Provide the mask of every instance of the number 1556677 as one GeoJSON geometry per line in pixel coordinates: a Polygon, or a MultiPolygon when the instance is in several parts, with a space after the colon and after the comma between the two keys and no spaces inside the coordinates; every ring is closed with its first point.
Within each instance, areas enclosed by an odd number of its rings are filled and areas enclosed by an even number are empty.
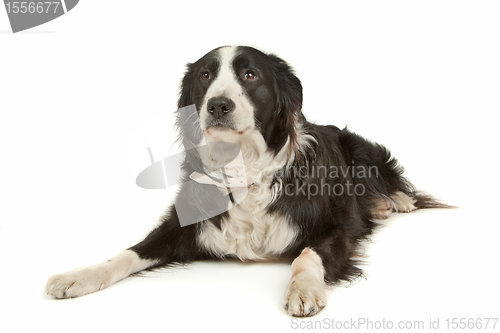
{"type": "Polygon", "coordinates": [[[6,2],[5,5],[9,14],[12,13],[16,14],[19,13],[25,14],[26,13],[34,14],[35,13],[49,13],[49,11],[53,11],[53,13],[56,13],[60,2],[51,2],[40,1],[36,2],[6,2]]]}

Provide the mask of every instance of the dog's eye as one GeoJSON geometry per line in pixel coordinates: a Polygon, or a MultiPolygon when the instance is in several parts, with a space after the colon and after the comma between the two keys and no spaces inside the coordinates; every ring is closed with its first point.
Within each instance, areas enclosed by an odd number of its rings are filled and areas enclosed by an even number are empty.
{"type": "Polygon", "coordinates": [[[245,75],[245,79],[248,80],[253,80],[257,77],[256,76],[255,74],[251,72],[247,72],[245,75]]]}
{"type": "Polygon", "coordinates": [[[201,79],[204,80],[209,80],[211,77],[209,72],[205,72],[201,74],[201,79]]]}

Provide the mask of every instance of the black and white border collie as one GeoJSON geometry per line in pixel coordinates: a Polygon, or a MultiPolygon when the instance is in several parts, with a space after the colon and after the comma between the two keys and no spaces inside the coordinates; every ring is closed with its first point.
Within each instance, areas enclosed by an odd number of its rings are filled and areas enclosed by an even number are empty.
{"type": "MultiPolygon", "coordinates": [[[[194,63],[188,64],[177,107],[196,106],[202,135],[207,142],[228,142],[238,145],[245,163],[248,188],[247,197],[227,211],[200,222],[181,227],[174,204],[162,218],[161,222],[144,240],[104,262],[49,277],[46,287],[47,293],[58,298],[78,297],[106,288],[136,272],[200,260],[234,258],[251,261],[284,259],[292,261],[292,276],[285,293],[284,308],[292,316],[310,316],[319,312],[327,303],[325,286],[343,281],[351,281],[361,276],[363,272],[356,266],[360,244],[376,226],[374,220],[387,218],[393,212],[408,212],[421,208],[447,207],[417,191],[403,175],[403,169],[384,146],[368,141],[346,129],[313,124],[307,121],[302,112],[302,85],[287,62],[272,54],[266,54],[254,48],[229,46],[215,49],[194,63]]],[[[210,204],[210,197],[192,190],[186,181],[177,194],[186,200],[195,212],[201,202],[210,204]]],[[[192,145],[193,135],[185,135],[190,120],[178,113],[181,142],[185,145],[192,145]]],[[[187,161],[183,165],[183,177],[187,179],[197,167],[187,161]]]]}

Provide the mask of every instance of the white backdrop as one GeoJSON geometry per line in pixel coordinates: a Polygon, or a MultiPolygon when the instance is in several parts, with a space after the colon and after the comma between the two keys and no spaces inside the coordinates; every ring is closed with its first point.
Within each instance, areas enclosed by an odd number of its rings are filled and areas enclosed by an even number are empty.
{"type": "MultiPolygon", "coordinates": [[[[199,331],[214,328],[222,332],[288,331],[315,325],[328,330],[331,320],[343,322],[363,318],[375,326],[390,322],[415,329],[419,325],[443,329],[455,318],[500,318],[498,260],[500,223],[497,213],[497,146],[500,81],[500,5],[495,1],[326,1],[322,2],[264,1],[241,2],[195,1],[186,2],[109,0],[105,1],[81,1],[71,12],[49,23],[12,35],[5,10],[0,8],[0,138],[1,157],[0,252],[2,296],[0,329],[12,331],[139,331],[199,331]],[[47,276],[83,265],[96,263],[134,244],[149,231],[170,200],[167,191],[142,190],[135,185],[136,175],[150,163],[140,125],[156,126],[161,145],[153,147],[156,158],[174,151],[173,119],[180,80],[187,62],[193,62],[216,46],[236,44],[254,46],[279,55],[293,65],[304,87],[304,114],[315,122],[346,127],[388,147],[406,168],[407,176],[421,189],[462,208],[455,210],[431,210],[393,216],[368,249],[367,280],[348,288],[333,288],[326,309],[311,319],[291,321],[281,305],[290,274],[288,264],[195,263],[187,268],[150,274],[143,278],[129,278],[99,293],[60,302],[42,294],[47,276]]],[[[368,326],[351,328],[361,332],[368,326]]]]}

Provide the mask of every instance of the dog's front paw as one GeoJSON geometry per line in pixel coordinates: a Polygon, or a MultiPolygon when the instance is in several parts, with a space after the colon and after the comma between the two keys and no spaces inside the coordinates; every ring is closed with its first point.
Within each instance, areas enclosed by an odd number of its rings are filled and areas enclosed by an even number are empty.
{"type": "Polygon", "coordinates": [[[101,267],[89,266],[80,268],[61,274],[57,274],[50,277],[47,282],[46,287],[47,295],[51,295],[57,298],[71,298],[85,295],[102,289],[110,285],[110,278],[106,271],[101,267]]]}
{"type": "Polygon", "coordinates": [[[290,281],[285,294],[285,308],[290,315],[300,317],[313,316],[322,310],[326,305],[326,300],[325,285],[324,281],[319,281],[316,277],[308,275],[306,272],[301,272],[294,276],[290,281]]]}

